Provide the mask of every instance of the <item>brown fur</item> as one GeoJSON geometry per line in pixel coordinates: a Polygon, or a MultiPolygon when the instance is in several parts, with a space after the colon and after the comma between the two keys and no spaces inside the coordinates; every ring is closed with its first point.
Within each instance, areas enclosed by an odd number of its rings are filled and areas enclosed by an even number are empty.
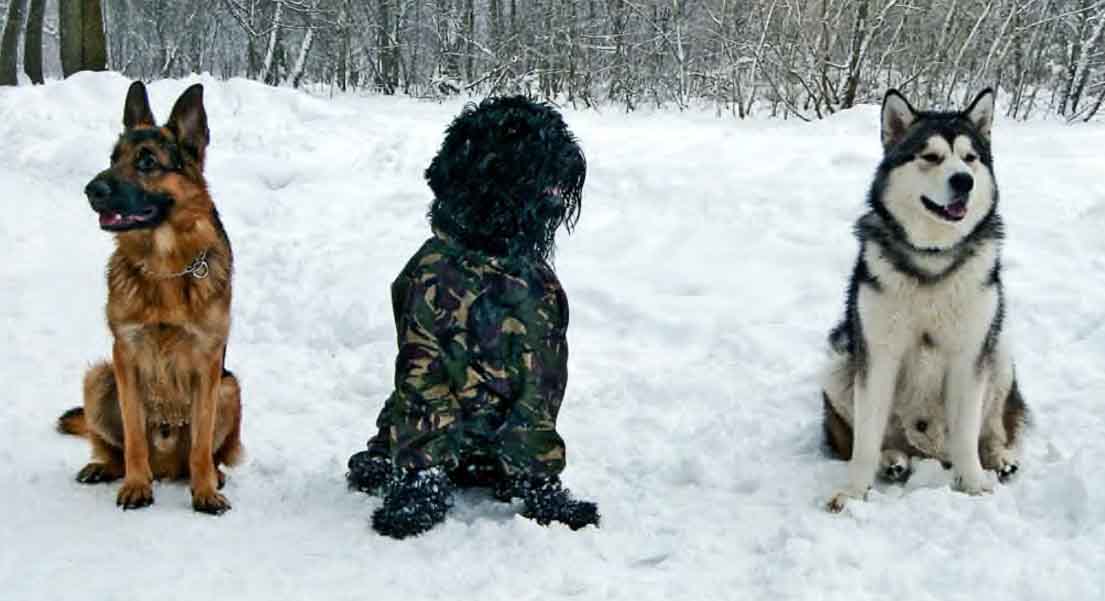
{"type": "MultiPolygon", "coordinates": [[[[1002,419],[1005,437],[1001,444],[988,449],[986,440],[980,440],[980,456],[984,469],[997,470],[1002,467],[1000,450],[1011,448],[1018,444],[1020,436],[1029,422],[1029,415],[1027,407],[1014,380],[1013,385],[1008,394],[1002,419]]],[[[853,445],[853,431],[851,426],[834,408],[827,395],[823,391],[823,425],[826,445],[833,458],[850,461],[853,445]]],[[[902,440],[898,440],[884,445],[884,449],[902,449],[908,455],[921,454],[902,440]]],[[[951,465],[943,461],[944,469],[950,469],[951,465]]]]}
{"type": "Polygon", "coordinates": [[[827,395],[823,391],[823,408],[824,416],[823,423],[826,443],[830,452],[836,458],[844,460],[850,460],[852,454],[853,440],[853,434],[852,429],[846,420],[835,411],[827,395]]]}
{"type": "MultiPolygon", "coordinates": [[[[218,465],[233,465],[241,456],[240,430],[241,420],[240,388],[235,377],[223,367],[230,322],[232,254],[202,174],[207,135],[201,88],[194,86],[182,95],[160,137],[134,142],[123,135],[113,154],[111,168],[98,176],[135,184],[145,191],[169,196],[174,201],[164,221],[154,227],[115,233],[116,249],[108,264],[107,320],[114,339],[112,361],[95,364],[85,375],[83,412],[71,410],[59,419],[59,428],[66,433],[87,435],[92,447],[92,461],[78,473],[78,481],[92,483],[124,478],[117,502],[126,509],[152,504],[152,479],[190,479],[195,510],[219,514],[231,506],[218,491],[225,479],[218,465]],[[135,168],[136,156],[144,149],[151,151],[162,165],[170,165],[173,157],[182,157],[178,168],[142,173],[135,168]],[[205,251],[210,273],[202,279],[180,274],[201,253],[205,251]]],[[[123,118],[127,132],[155,128],[143,86],[136,82],[129,92],[123,118]]]]}

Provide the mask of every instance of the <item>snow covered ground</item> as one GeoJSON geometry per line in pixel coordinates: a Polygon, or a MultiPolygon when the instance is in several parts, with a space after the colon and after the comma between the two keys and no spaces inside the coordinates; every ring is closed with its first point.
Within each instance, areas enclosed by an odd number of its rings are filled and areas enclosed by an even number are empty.
{"type": "MultiPolygon", "coordinates": [[[[243,81],[204,81],[212,135],[207,176],[235,247],[238,269],[229,362],[244,384],[246,463],[233,471],[226,491],[235,509],[218,519],[191,512],[187,484],[158,483],[154,507],[125,514],[114,506],[116,486],[83,487],[72,478],[88,457],[86,442],[54,433],[55,416],[80,402],[80,376],[90,361],[108,355],[103,270],[112,246],[81,193],[84,183],[108,163],[128,81],[100,73],[45,86],[0,90],[0,291],[0,599],[395,599],[909,599],[1105,599],[1105,407],[1105,126],[997,122],[996,160],[1009,236],[1006,259],[1011,331],[1021,386],[1035,417],[1019,479],[988,497],[968,497],[949,490],[949,473],[925,463],[907,486],[884,486],[837,517],[820,509],[828,494],[845,478],[845,465],[822,456],[817,373],[825,353],[825,335],[841,314],[845,281],[856,252],[850,230],[879,154],[876,107],[862,107],[820,123],[718,120],[707,114],[566,112],[590,159],[583,216],[575,236],[562,238],[556,265],[571,299],[571,380],[560,424],[569,445],[568,486],[602,506],[602,529],[542,528],[480,494],[464,494],[447,523],[424,537],[399,543],[373,534],[367,520],[379,501],[344,489],[344,461],[362,445],[391,384],[394,340],[386,287],[428,232],[424,217],[429,196],[420,176],[458,107],[384,98],[320,98],[243,81]]],[[[188,80],[152,84],[153,109],[163,119],[188,80]]]]}

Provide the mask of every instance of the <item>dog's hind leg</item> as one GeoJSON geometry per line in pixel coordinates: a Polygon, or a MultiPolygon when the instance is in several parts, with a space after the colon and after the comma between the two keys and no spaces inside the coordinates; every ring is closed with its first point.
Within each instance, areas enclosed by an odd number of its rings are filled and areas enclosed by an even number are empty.
{"type": "Polygon", "coordinates": [[[220,465],[234,466],[240,461],[244,451],[240,442],[241,414],[240,387],[235,375],[228,371],[224,371],[221,379],[218,395],[214,440],[214,462],[216,469],[217,485],[220,490],[225,485],[226,475],[222,470],[218,469],[220,465]]]}
{"type": "MultiPolygon", "coordinates": [[[[78,472],[76,478],[78,482],[90,484],[113,481],[125,476],[123,456],[123,431],[114,374],[110,363],[102,362],[91,367],[85,375],[84,384],[83,429],[89,440],[92,450],[92,460],[78,472]]],[[[63,425],[74,421],[78,411],[69,411],[58,424],[63,425]]]]}
{"type": "Polygon", "coordinates": [[[834,457],[845,461],[851,459],[854,438],[852,428],[846,420],[834,407],[828,393],[823,390],[823,429],[827,448],[834,457]]]}
{"type": "Polygon", "coordinates": [[[909,457],[905,452],[895,449],[884,449],[881,456],[878,473],[881,478],[889,482],[906,482],[911,474],[909,457]]]}
{"type": "MultiPolygon", "coordinates": [[[[1000,482],[1006,482],[1011,479],[1019,469],[1018,452],[1021,432],[1027,422],[1027,408],[1014,379],[1009,385],[1008,391],[998,406],[999,410],[991,411],[985,420],[979,447],[980,459],[984,469],[996,471],[1000,482]]],[[[1005,391],[999,390],[999,394],[1005,391]]]]}
{"type": "MultiPolygon", "coordinates": [[[[841,414],[836,411],[829,397],[827,392],[823,391],[823,424],[827,447],[832,455],[838,459],[849,460],[851,456],[854,439],[851,426],[841,414]]],[[[905,482],[910,475],[910,459],[907,452],[893,448],[893,443],[888,435],[879,462],[878,474],[881,478],[889,482],[905,482]]]]}

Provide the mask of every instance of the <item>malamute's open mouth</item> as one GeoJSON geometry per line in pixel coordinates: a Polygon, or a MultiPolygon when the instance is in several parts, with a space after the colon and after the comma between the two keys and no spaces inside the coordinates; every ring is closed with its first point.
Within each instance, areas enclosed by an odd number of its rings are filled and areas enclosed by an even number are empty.
{"type": "Polygon", "coordinates": [[[160,215],[160,209],[156,206],[148,206],[139,212],[134,214],[127,214],[111,209],[99,213],[99,223],[102,230],[109,231],[122,231],[132,229],[140,228],[157,221],[160,215]]]}
{"type": "Polygon", "coordinates": [[[926,209],[948,221],[957,222],[961,220],[966,216],[968,208],[968,196],[963,196],[955,197],[949,205],[943,206],[935,203],[922,194],[922,202],[926,209]]]}

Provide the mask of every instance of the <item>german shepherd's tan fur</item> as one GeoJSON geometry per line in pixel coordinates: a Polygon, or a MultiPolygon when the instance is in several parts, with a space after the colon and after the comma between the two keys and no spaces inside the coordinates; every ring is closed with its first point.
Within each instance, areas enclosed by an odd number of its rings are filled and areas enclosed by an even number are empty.
{"type": "Polygon", "coordinates": [[[230,322],[232,250],[202,176],[208,133],[200,85],[192,86],[179,98],[165,127],[156,127],[143,84],[132,84],[124,110],[125,131],[113,151],[111,167],[93,179],[86,191],[105,228],[115,232],[116,249],[108,264],[107,320],[114,339],[111,361],[94,364],[84,378],[84,406],[64,413],[57,424],[63,432],[88,436],[93,458],[77,475],[78,482],[92,483],[123,479],[116,502],[124,508],[139,508],[153,503],[152,479],[190,479],[194,510],[219,514],[231,506],[219,491],[225,479],[218,465],[233,465],[241,455],[240,431],[241,413],[239,382],[224,366],[230,322]],[[157,200],[141,215],[126,217],[114,208],[112,194],[157,200]],[[120,223],[139,225],[115,230],[107,226],[120,223]],[[206,273],[192,269],[202,262],[206,273]]]}

